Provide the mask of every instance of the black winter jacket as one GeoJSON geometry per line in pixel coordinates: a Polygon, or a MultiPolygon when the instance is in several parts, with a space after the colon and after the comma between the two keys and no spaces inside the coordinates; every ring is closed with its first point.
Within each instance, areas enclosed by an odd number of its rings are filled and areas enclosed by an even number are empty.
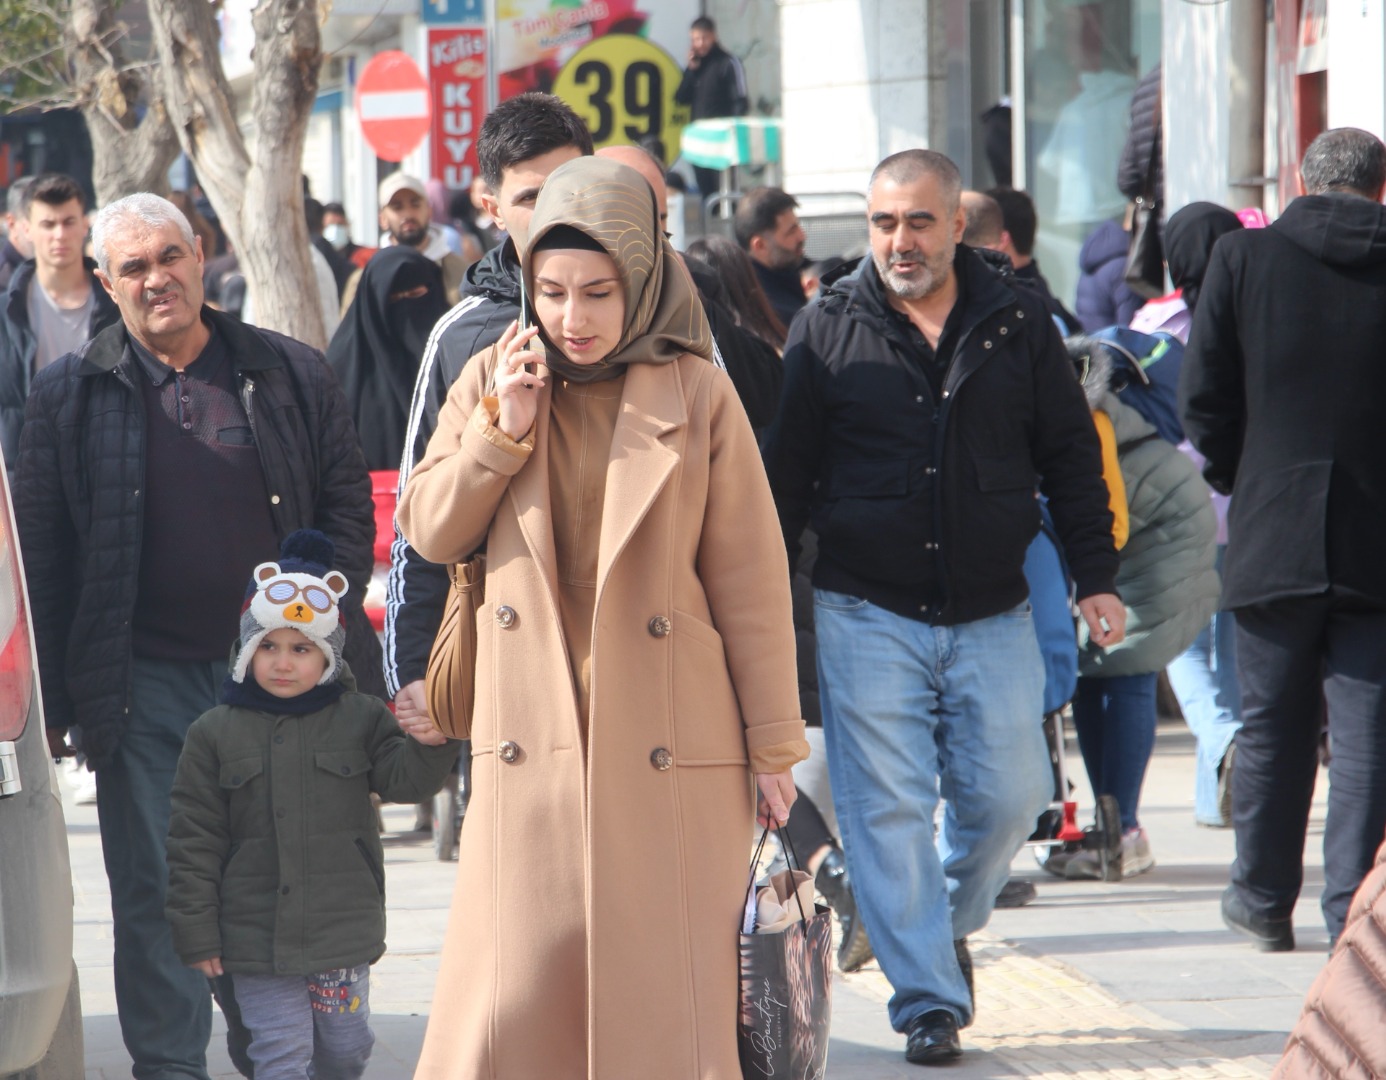
{"type": "Polygon", "coordinates": [[[1131,200],[1149,191],[1163,205],[1163,160],[1161,98],[1162,67],[1158,64],[1137,83],[1132,99],[1128,135],[1119,160],[1117,181],[1119,190],[1131,200]]]}
{"type": "MultiPolygon", "coordinates": [[[[4,310],[0,322],[0,449],[12,478],[17,462],[26,401],[32,379],[37,340],[31,325],[27,305],[28,290],[36,269],[36,263],[31,259],[18,264],[11,279],[12,288],[4,297],[4,310]]],[[[89,258],[86,263],[94,299],[88,337],[92,337],[119,319],[118,309],[93,274],[97,264],[89,258]]]]}
{"type": "Polygon", "coordinates": [[[1386,366],[1381,363],[1386,326],[1386,207],[1349,193],[1297,197],[1269,228],[1228,232],[1215,245],[1201,289],[1181,372],[1180,399],[1186,434],[1206,459],[1204,474],[1214,489],[1234,495],[1229,513],[1229,545],[1223,572],[1223,606],[1230,609],[1282,598],[1320,594],[1331,588],[1386,604],[1386,561],[1381,558],[1380,539],[1386,531],[1386,459],[1381,446],[1381,410],[1386,398],[1386,366]]]}
{"type": "Polygon", "coordinates": [[[801,531],[810,518],[820,540],[814,585],[862,597],[897,614],[947,626],[1000,614],[1024,601],[1029,591],[1022,568],[1027,547],[1040,525],[1036,486],[1047,496],[1080,597],[1113,592],[1118,564],[1096,430],[1058,334],[1038,296],[1006,285],[970,248],[959,245],[954,268],[965,277],[963,324],[937,401],[914,347],[891,315],[873,262],[866,258],[854,274],[835,283],[797,318],[786,349],[785,394],[763,451],[792,565],[797,561],[801,531]]]}
{"type": "MultiPolygon", "coordinates": [[[[13,497],[26,571],[48,727],[81,726],[83,749],[97,766],[109,761],[129,721],[131,682],[131,621],[136,605],[143,521],[144,415],[137,365],[123,323],[108,327],[81,349],[39,372],[29,395],[13,497]]],[[[226,340],[259,452],[274,524],[280,539],[298,528],[317,528],[336,545],[336,566],[349,580],[346,659],[379,688],[379,646],[360,605],[373,565],[374,524],[370,480],[342,392],[320,353],[287,337],[248,326],[206,307],[202,315],[226,340]]]]}
{"type": "Polygon", "coordinates": [[[690,108],[692,120],[743,116],[747,113],[748,95],[744,70],[739,59],[727,51],[718,43],[714,43],[697,68],[686,68],[676,93],[675,102],[690,108]]]}

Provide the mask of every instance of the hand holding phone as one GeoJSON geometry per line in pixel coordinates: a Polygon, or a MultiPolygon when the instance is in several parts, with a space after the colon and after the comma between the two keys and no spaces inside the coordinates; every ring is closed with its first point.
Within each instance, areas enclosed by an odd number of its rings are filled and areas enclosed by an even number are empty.
{"type": "Polygon", "coordinates": [[[542,357],[528,347],[539,331],[534,327],[522,328],[518,319],[502,335],[498,343],[499,357],[494,376],[495,391],[499,406],[498,428],[516,442],[523,439],[533,426],[537,414],[539,394],[545,383],[546,372],[540,373],[542,357]]]}

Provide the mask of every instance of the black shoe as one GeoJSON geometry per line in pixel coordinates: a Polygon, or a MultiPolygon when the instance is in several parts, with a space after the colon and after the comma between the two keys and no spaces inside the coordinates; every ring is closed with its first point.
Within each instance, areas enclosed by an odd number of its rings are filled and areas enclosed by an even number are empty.
{"type": "Polygon", "coordinates": [[[1222,893],[1221,912],[1224,923],[1230,928],[1251,938],[1259,952],[1281,952],[1294,950],[1295,944],[1292,921],[1289,917],[1276,919],[1257,916],[1251,913],[1232,885],[1222,893]]]}
{"type": "Polygon", "coordinates": [[[1011,879],[1006,882],[996,898],[994,908],[1012,909],[1022,907],[1037,899],[1037,890],[1033,883],[1020,879],[1011,879]]]}
{"type": "Polygon", "coordinates": [[[975,1016],[976,1005],[975,998],[973,964],[966,938],[954,940],[955,953],[959,967],[967,987],[969,998],[970,1012],[975,1016]]]}
{"type": "Polygon", "coordinates": [[[839,848],[834,847],[826,854],[815,875],[815,886],[838,916],[840,929],[840,944],[838,954],[838,967],[845,973],[855,972],[872,960],[874,956],[863,921],[860,919],[847,876],[847,870],[844,855],[839,848]]]}
{"type": "Polygon", "coordinates": [[[905,1057],[909,1063],[922,1065],[940,1064],[959,1058],[962,1053],[957,1023],[950,1011],[940,1009],[927,1012],[915,1019],[908,1027],[905,1057]]]}

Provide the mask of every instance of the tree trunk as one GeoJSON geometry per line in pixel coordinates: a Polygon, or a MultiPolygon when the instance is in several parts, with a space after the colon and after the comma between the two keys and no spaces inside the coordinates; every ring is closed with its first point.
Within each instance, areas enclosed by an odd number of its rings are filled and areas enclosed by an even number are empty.
{"type": "Polygon", "coordinates": [[[136,106],[145,80],[133,71],[123,71],[125,59],[116,34],[112,0],[72,0],[65,45],[72,71],[73,83],[93,144],[93,180],[98,206],[136,191],[167,192],[167,173],[179,151],[178,141],[157,94],[142,119],[136,117],[136,106]]]}
{"type": "Polygon", "coordinates": [[[165,107],[182,149],[188,155],[238,257],[254,300],[257,323],[323,349],[326,341],[304,216],[300,166],[308,118],[315,95],[322,55],[316,0],[261,0],[251,16],[256,32],[252,110],[257,136],[253,159],[238,125],[233,96],[221,66],[214,9],[206,0],[150,0],[148,5],[162,78],[165,107]]]}
{"type": "Polygon", "coordinates": [[[271,288],[256,294],[257,317],[267,326],[278,328],[296,320],[310,323],[317,328],[314,336],[293,335],[324,350],[327,344],[316,274],[310,260],[301,167],[309,116],[317,94],[322,54],[317,0],[262,0],[251,15],[256,37],[252,115],[256,135],[252,163],[245,181],[245,202],[257,212],[245,215],[240,259],[252,289],[256,280],[271,282],[271,288]],[[284,288],[286,282],[296,283],[297,288],[284,288]]]}

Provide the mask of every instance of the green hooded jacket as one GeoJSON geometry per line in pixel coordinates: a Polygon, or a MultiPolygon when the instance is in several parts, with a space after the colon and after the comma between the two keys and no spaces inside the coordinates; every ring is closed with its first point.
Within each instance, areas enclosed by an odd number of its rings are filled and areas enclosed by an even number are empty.
{"type": "Polygon", "coordinates": [[[333,705],[308,715],[273,714],[223,704],[201,716],[189,729],[174,781],[168,849],[169,877],[166,906],[176,952],[185,964],[219,956],[227,972],[304,975],[376,961],[385,949],[385,888],[383,852],[370,793],[392,802],[417,803],[437,793],[457,756],[459,743],[430,748],[405,735],[380,699],[355,692],[349,671],[342,671],[349,690],[333,705]]]}

